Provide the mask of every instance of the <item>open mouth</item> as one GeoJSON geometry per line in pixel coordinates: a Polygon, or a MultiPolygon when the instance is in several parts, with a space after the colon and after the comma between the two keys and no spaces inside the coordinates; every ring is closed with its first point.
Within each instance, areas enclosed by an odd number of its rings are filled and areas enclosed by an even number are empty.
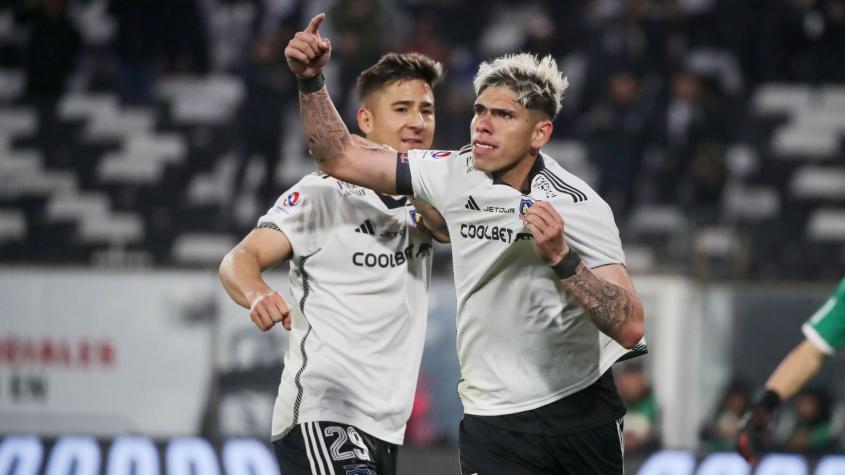
{"type": "Polygon", "coordinates": [[[492,151],[497,148],[496,146],[482,141],[474,141],[472,144],[472,148],[473,152],[478,153],[486,153],[492,151]]]}
{"type": "Polygon", "coordinates": [[[402,139],[402,143],[410,148],[418,148],[422,146],[423,144],[422,140],[416,139],[402,139]]]}

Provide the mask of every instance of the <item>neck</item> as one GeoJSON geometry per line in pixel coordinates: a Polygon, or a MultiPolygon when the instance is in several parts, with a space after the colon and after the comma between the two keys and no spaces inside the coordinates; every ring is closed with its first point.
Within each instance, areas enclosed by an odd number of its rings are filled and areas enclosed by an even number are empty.
{"type": "Polygon", "coordinates": [[[533,152],[529,152],[512,166],[494,173],[494,177],[498,179],[499,181],[520,191],[524,191],[530,187],[530,183],[528,183],[529,174],[535,163],[540,158],[539,153],[533,152]]]}

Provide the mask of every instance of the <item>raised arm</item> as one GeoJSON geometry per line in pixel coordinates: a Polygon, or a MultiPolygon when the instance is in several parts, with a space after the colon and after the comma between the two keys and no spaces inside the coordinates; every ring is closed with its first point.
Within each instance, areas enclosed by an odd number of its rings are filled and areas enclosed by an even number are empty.
{"type": "Polygon", "coordinates": [[[525,213],[525,220],[533,236],[533,241],[539,256],[554,269],[566,289],[586,312],[592,322],[599,330],[612,338],[626,349],[631,349],[640,341],[644,332],[643,307],[624,266],[617,264],[603,266],[590,270],[564,241],[564,220],[549,203],[538,201],[525,213]]]}
{"type": "Polygon", "coordinates": [[[319,27],[326,15],[322,13],[313,18],[305,30],[298,32],[285,48],[285,57],[290,68],[298,78],[301,120],[310,151],[322,171],[340,180],[389,194],[397,194],[396,179],[397,153],[378,146],[372,147],[353,139],[337,111],[323,82],[322,69],[329,62],[331,55],[330,39],[320,36],[319,27]]]}

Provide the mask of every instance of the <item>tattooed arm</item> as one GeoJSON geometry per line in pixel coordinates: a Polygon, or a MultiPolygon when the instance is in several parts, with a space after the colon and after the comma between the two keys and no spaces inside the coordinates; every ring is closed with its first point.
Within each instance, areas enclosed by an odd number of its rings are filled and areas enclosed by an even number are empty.
{"type": "Polygon", "coordinates": [[[636,345],[643,336],[644,326],[642,305],[624,266],[615,264],[589,269],[583,263],[579,263],[574,276],[561,280],[564,286],[587,313],[594,325],[601,331],[615,340],[624,347],[629,349],[636,345]]]}
{"type": "Polygon", "coordinates": [[[561,280],[562,284],[584,310],[596,327],[624,347],[630,349],[638,343],[644,333],[643,310],[642,305],[624,266],[620,264],[613,264],[590,269],[585,266],[570,249],[563,238],[564,234],[564,221],[550,203],[538,201],[525,214],[525,220],[534,238],[533,242],[538,255],[549,265],[555,267],[571,267],[562,271],[566,275],[561,280]]]}
{"type": "Polygon", "coordinates": [[[303,89],[301,85],[299,95],[301,116],[303,127],[310,150],[321,170],[330,175],[341,180],[388,194],[396,194],[396,152],[378,146],[372,147],[353,139],[337,111],[325,87],[320,85],[320,76],[322,69],[329,61],[331,54],[331,42],[319,34],[319,27],[326,17],[321,13],[313,18],[304,31],[298,32],[285,48],[285,55],[289,66],[303,84],[310,84],[303,89]]]}

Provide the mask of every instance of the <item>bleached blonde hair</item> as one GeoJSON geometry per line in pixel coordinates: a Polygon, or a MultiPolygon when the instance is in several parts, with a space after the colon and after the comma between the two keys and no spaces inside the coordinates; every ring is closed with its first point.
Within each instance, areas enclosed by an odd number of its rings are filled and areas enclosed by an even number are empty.
{"type": "Polygon", "coordinates": [[[554,119],[560,111],[563,94],[569,85],[567,78],[559,71],[555,59],[550,55],[540,58],[533,54],[523,53],[505,55],[495,59],[491,62],[482,62],[473,81],[476,96],[480,95],[487,88],[493,86],[503,86],[512,90],[517,95],[517,102],[527,109],[538,110],[547,114],[550,119],[554,119]]]}

